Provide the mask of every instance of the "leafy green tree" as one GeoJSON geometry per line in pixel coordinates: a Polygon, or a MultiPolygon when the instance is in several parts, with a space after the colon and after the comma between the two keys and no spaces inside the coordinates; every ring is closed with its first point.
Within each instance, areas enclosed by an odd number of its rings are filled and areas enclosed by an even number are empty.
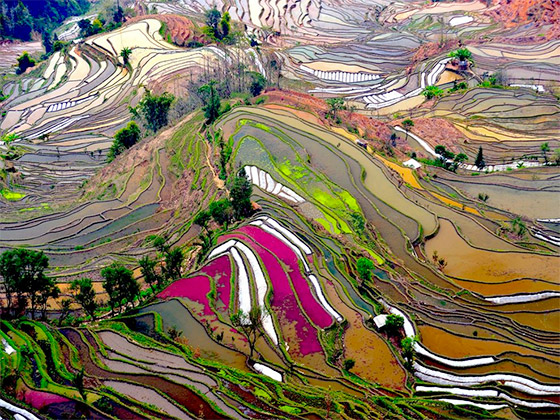
{"type": "Polygon", "coordinates": [[[33,19],[28,9],[22,1],[18,1],[18,3],[12,11],[13,36],[17,38],[22,40],[27,41],[31,40],[31,36],[33,29],[33,19]]]}
{"type": "Polygon", "coordinates": [[[413,364],[415,356],[415,350],[414,346],[416,342],[416,338],[410,337],[406,337],[401,340],[402,355],[405,360],[404,366],[408,371],[413,372],[413,364]]]}
{"type": "Polygon", "coordinates": [[[69,45],[69,42],[59,41],[61,40],[58,40],[54,41],[52,49],[53,52],[61,51],[65,46],[69,45]]]}
{"type": "Polygon", "coordinates": [[[374,269],[374,265],[372,261],[367,258],[362,257],[358,259],[357,264],[357,269],[359,278],[364,282],[367,282],[371,280],[372,274],[372,270],[374,269]]]}
{"type": "Polygon", "coordinates": [[[231,17],[228,11],[222,13],[214,7],[206,11],[205,16],[205,20],[206,26],[203,27],[203,32],[212,39],[219,42],[222,41],[233,41],[231,29],[231,17]]]}
{"type": "Polygon", "coordinates": [[[355,360],[351,359],[345,359],[343,363],[344,368],[346,371],[350,371],[355,365],[355,360]]]}
{"type": "Polygon", "coordinates": [[[396,334],[404,325],[404,319],[402,316],[393,314],[389,314],[387,317],[386,322],[384,327],[388,334],[396,334]]]}
{"type": "Polygon", "coordinates": [[[193,220],[193,223],[197,225],[206,230],[208,229],[208,224],[212,217],[209,211],[207,211],[203,210],[197,214],[193,220]]]}
{"type": "Polygon", "coordinates": [[[102,32],[103,30],[103,23],[100,19],[96,18],[92,23],[91,27],[93,32],[92,34],[96,34],[102,32]]]}
{"type": "Polygon", "coordinates": [[[250,359],[252,359],[255,348],[256,342],[264,333],[263,324],[263,319],[265,316],[269,316],[261,306],[253,306],[248,314],[241,311],[241,310],[231,316],[231,320],[234,327],[242,333],[246,337],[250,350],[250,359]]]}
{"type": "Polygon", "coordinates": [[[560,148],[558,148],[554,150],[554,160],[556,164],[556,165],[560,165],[560,148]]]}
{"type": "Polygon", "coordinates": [[[215,222],[221,225],[226,225],[233,220],[233,211],[231,202],[227,199],[224,198],[211,203],[209,207],[209,211],[211,215],[215,222]]]}
{"type": "Polygon", "coordinates": [[[455,154],[452,152],[446,149],[445,146],[441,145],[436,145],[435,149],[436,154],[440,155],[444,160],[448,159],[452,159],[455,158],[455,154]]]}
{"type": "Polygon", "coordinates": [[[115,140],[126,148],[130,148],[138,142],[141,134],[140,129],[137,124],[133,120],[127,124],[127,126],[120,130],[115,134],[115,140]]]}
{"type": "Polygon", "coordinates": [[[9,314],[11,313],[14,295],[16,295],[19,310],[24,310],[29,299],[32,317],[34,320],[36,308],[40,304],[46,304],[47,299],[58,295],[59,291],[52,278],[46,276],[44,272],[48,267],[48,257],[41,252],[24,249],[11,249],[3,252],[0,256],[0,275],[3,281],[2,284],[7,301],[7,309],[9,314]]]}
{"type": "Polygon", "coordinates": [[[78,22],[78,25],[80,29],[80,37],[85,38],[95,34],[96,30],[89,19],[83,19],[78,22]]]}
{"type": "Polygon", "coordinates": [[[123,301],[133,302],[140,292],[139,284],[133,276],[133,272],[122,265],[115,262],[101,271],[101,275],[104,279],[103,286],[109,296],[109,304],[113,314],[115,308],[120,308],[123,301]]]}
{"type": "Polygon", "coordinates": [[[11,37],[20,39],[26,41],[30,40],[34,30],[43,34],[46,32],[51,33],[69,16],[78,16],[84,14],[87,10],[89,6],[89,1],[85,0],[0,0],[0,37],[5,38],[11,37]]]}
{"type": "Polygon", "coordinates": [[[152,95],[148,89],[144,95],[138,106],[140,113],[143,117],[149,129],[155,132],[161,128],[168,124],[168,116],[169,110],[175,98],[172,94],[165,92],[161,96],[152,95]]]}
{"type": "Polygon", "coordinates": [[[132,49],[128,47],[124,47],[120,52],[120,56],[122,57],[124,66],[126,66],[129,64],[129,60],[132,53],[132,49]]]}
{"type": "Polygon", "coordinates": [[[169,250],[170,246],[168,243],[168,239],[166,236],[162,236],[158,235],[153,238],[153,245],[156,250],[161,253],[167,253],[169,250]]]}
{"type": "Polygon", "coordinates": [[[118,155],[122,153],[125,150],[131,147],[139,141],[141,136],[140,128],[138,126],[133,120],[127,124],[127,126],[116,132],[114,141],[109,151],[107,159],[110,163],[118,155]]]}
{"type": "Polygon", "coordinates": [[[251,72],[252,80],[251,84],[249,88],[250,91],[253,96],[254,97],[258,96],[263,90],[266,86],[267,81],[265,77],[261,74],[257,72],[251,72]]]}
{"type": "Polygon", "coordinates": [[[87,396],[85,392],[84,377],[84,368],[82,367],[83,368],[79,371],[78,371],[74,377],[73,383],[83,400],[86,401],[87,396]]]}
{"type": "Polygon", "coordinates": [[[229,12],[226,11],[222,16],[220,22],[220,28],[219,39],[223,40],[228,38],[230,36],[231,28],[231,18],[229,12]]]}
{"type": "Polygon", "coordinates": [[[438,86],[432,85],[431,86],[427,86],[422,92],[422,93],[427,99],[431,99],[435,97],[441,97],[443,94],[443,90],[441,90],[438,86]]]}
{"type": "Polygon", "coordinates": [[[514,233],[515,233],[521,238],[525,236],[527,232],[527,228],[525,223],[520,217],[516,217],[510,221],[511,227],[514,233]]]}
{"type": "Polygon", "coordinates": [[[436,145],[434,151],[435,149],[435,153],[437,154],[445,157],[446,151],[446,150],[445,146],[441,145],[436,145]]]}
{"type": "Polygon", "coordinates": [[[212,80],[199,88],[199,93],[204,104],[203,109],[207,120],[207,124],[211,124],[219,117],[221,104],[220,99],[215,86],[217,82],[214,80],[212,80]]]}
{"type": "Polygon", "coordinates": [[[220,148],[220,171],[219,178],[223,180],[227,180],[227,165],[231,157],[233,150],[232,145],[228,142],[224,142],[221,134],[219,137],[218,144],[220,148]]]}
{"type": "Polygon", "coordinates": [[[86,314],[88,314],[95,322],[95,313],[98,307],[98,304],[96,300],[96,295],[91,278],[80,278],[82,279],[77,279],[72,282],[70,288],[72,292],[72,296],[76,303],[80,305],[86,314]]]}
{"type": "Polygon", "coordinates": [[[167,252],[165,256],[165,270],[167,279],[172,280],[179,279],[181,276],[181,267],[184,257],[182,250],[178,247],[174,247],[167,252]]]}
{"type": "Polygon", "coordinates": [[[550,143],[546,142],[542,144],[541,144],[540,148],[541,148],[542,153],[546,163],[548,163],[547,151],[548,153],[550,150],[549,144],[550,143]]]}
{"type": "Polygon", "coordinates": [[[455,162],[460,163],[458,164],[468,161],[468,156],[464,153],[458,153],[455,157],[455,162]]]}
{"type": "Polygon", "coordinates": [[[471,60],[472,58],[472,53],[466,48],[462,48],[456,50],[449,53],[449,57],[456,58],[462,61],[471,60]]]}
{"type": "Polygon", "coordinates": [[[344,100],[345,99],[336,97],[334,98],[329,98],[325,101],[329,107],[329,115],[331,115],[333,119],[337,119],[337,113],[344,108],[344,100]]]}
{"type": "Polygon", "coordinates": [[[197,256],[197,263],[200,263],[212,248],[214,246],[214,242],[210,231],[206,231],[206,234],[201,234],[198,239],[194,244],[201,247],[201,249],[197,256]]]}
{"type": "Polygon", "coordinates": [[[222,17],[221,12],[216,9],[216,7],[214,7],[206,11],[205,15],[205,19],[206,25],[210,28],[211,28],[213,34],[215,34],[218,30],[219,24],[221,20],[222,17]]]}
{"type": "Polygon", "coordinates": [[[157,262],[156,260],[152,260],[149,256],[145,256],[139,260],[139,263],[144,280],[150,287],[153,293],[155,290],[153,285],[161,286],[162,280],[161,276],[156,272],[156,268],[157,262]]]}
{"type": "Polygon", "coordinates": [[[51,37],[51,35],[48,31],[44,30],[42,33],[42,39],[43,45],[45,49],[45,52],[48,56],[53,50],[53,41],[51,37]]]}
{"type": "Polygon", "coordinates": [[[123,8],[118,5],[117,6],[113,14],[113,19],[116,24],[124,22],[124,17],[125,19],[123,8]]]}
{"type": "Polygon", "coordinates": [[[405,136],[406,134],[405,140],[409,139],[408,138],[408,134],[410,130],[414,125],[414,124],[413,120],[409,119],[405,119],[404,121],[403,119],[402,125],[405,130],[405,136]]]}
{"type": "Polygon", "coordinates": [[[24,73],[28,68],[33,67],[36,65],[36,61],[30,57],[27,51],[24,51],[21,56],[17,59],[18,65],[16,72],[20,74],[24,73]]]}
{"type": "Polygon", "coordinates": [[[485,167],[486,166],[485,163],[483,155],[483,149],[480,145],[475,161],[475,166],[481,169],[485,167]]]}
{"type": "Polygon", "coordinates": [[[232,186],[230,190],[230,198],[234,213],[235,219],[241,219],[250,216],[253,212],[251,201],[252,189],[252,184],[248,179],[244,168],[242,167],[236,177],[234,178],[232,186]]]}
{"type": "Polygon", "coordinates": [[[415,354],[414,345],[416,341],[414,338],[410,337],[406,337],[401,340],[401,345],[403,357],[411,361],[413,360],[415,354]]]}

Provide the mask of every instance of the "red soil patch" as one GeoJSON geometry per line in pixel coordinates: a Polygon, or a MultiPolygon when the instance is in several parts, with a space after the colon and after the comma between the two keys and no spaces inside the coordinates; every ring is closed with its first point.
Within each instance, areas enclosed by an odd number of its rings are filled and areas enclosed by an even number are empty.
{"type": "Polygon", "coordinates": [[[168,14],[162,15],[158,14],[156,15],[144,15],[131,18],[126,20],[126,25],[138,22],[147,19],[156,19],[165,24],[167,29],[165,37],[169,35],[174,44],[181,46],[185,46],[191,41],[196,41],[203,42],[203,35],[199,33],[191,20],[184,16],[172,14],[168,14]]]}
{"type": "MultiPolygon", "coordinates": [[[[288,106],[291,106],[308,111],[323,118],[328,111],[328,105],[321,99],[304,93],[287,90],[281,90],[271,89],[264,92],[269,99],[269,103],[276,103],[288,106]]],[[[348,111],[339,111],[338,115],[341,120],[341,124],[334,126],[344,128],[350,126],[358,128],[364,133],[364,137],[368,140],[379,140],[386,141],[390,139],[391,131],[389,126],[385,123],[364,115],[348,111]]],[[[322,124],[327,125],[326,121],[322,124]]]]}
{"type": "Polygon", "coordinates": [[[410,74],[415,67],[420,63],[432,57],[439,55],[443,52],[450,51],[455,49],[459,47],[459,40],[447,40],[443,43],[435,42],[430,42],[423,44],[417,48],[413,57],[412,58],[411,63],[407,68],[407,74],[410,74]]]}
{"type": "Polygon", "coordinates": [[[558,26],[560,23],[560,2],[557,0],[500,0],[499,7],[486,12],[495,19],[504,23],[508,26],[513,26],[530,22],[534,22],[538,25],[553,25],[558,26]]]}
{"type": "MultiPolygon", "coordinates": [[[[460,144],[467,140],[463,134],[459,131],[447,120],[439,118],[414,118],[414,126],[410,131],[429,143],[433,148],[437,145],[443,145],[456,153],[460,151],[454,146],[460,144]]],[[[390,123],[394,126],[402,124],[402,120],[396,120],[390,123]]],[[[404,136],[399,134],[400,138],[404,136]]]]}

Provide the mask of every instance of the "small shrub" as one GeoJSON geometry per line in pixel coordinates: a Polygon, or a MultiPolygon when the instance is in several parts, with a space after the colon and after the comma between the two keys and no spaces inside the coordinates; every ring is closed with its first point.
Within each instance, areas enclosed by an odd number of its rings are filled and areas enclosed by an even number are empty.
{"type": "Polygon", "coordinates": [[[345,359],[343,363],[344,368],[346,371],[350,371],[355,365],[355,361],[352,359],[345,359]]]}
{"type": "Polygon", "coordinates": [[[18,63],[18,67],[16,71],[17,74],[21,74],[25,72],[28,68],[33,67],[36,65],[36,61],[30,57],[27,51],[24,51],[21,56],[17,59],[18,63]]]}
{"type": "Polygon", "coordinates": [[[434,98],[440,97],[443,95],[443,91],[438,87],[434,85],[430,85],[432,86],[427,86],[422,92],[422,93],[428,100],[434,98]]]}

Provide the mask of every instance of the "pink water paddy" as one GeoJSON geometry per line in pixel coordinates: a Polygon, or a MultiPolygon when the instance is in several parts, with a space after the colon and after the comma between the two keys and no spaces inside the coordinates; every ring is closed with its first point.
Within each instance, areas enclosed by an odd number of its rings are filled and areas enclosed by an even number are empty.
{"type": "MultiPolygon", "coordinates": [[[[223,237],[222,241],[230,239],[241,239],[255,251],[265,266],[274,291],[271,303],[272,308],[279,317],[281,325],[294,323],[300,354],[304,355],[321,352],[322,349],[317,337],[317,332],[304,315],[292,290],[289,278],[273,252],[266,249],[252,239],[254,234],[262,233],[265,237],[257,235],[260,240],[271,238],[284,245],[281,241],[258,228],[253,228],[254,232],[249,232],[251,236],[243,234],[233,234],[223,237]]],[[[302,306],[307,309],[312,308],[313,313],[306,312],[311,319],[316,319],[321,323],[321,328],[330,325],[332,321],[328,313],[326,318],[316,311],[324,312],[323,308],[314,300],[305,281],[301,276],[295,278],[304,282],[301,295],[312,302],[302,302],[302,306]],[[313,302],[320,307],[313,306],[313,302]],[[303,291],[307,288],[307,294],[303,291]]],[[[290,343],[290,337],[285,337],[290,347],[294,348],[294,343],[290,343]]],[[[282,246],[279,251],[286,252],[282,246]]],[[[290,252],[294,253],[288,248],[290,252]]]]}
{"type": "Polygon", "coordinates": [[[215,259],[201,269],[200,272],[213,279],[215,284],[217,295],[217,300],[223,304],[223,312],[228,312],[229,308],[231,296],[231,284],[232,270],[230,256],[225,255],[215,259]]]}
{"type": "Polygon", "coordinates": [[[201,274],[196,276],[182,279],[176,281],[158,294],[158,298],[164,299],[167,298],[186,298],[192,301],[200,303],[204,306],[201,316],[213,316],[215,315],[210,306],[207,296],[211,289],[210,282],[210,278],[203,274],[201,274]]]}
{"type": "Polygon", "coordinates": [[[301,273],[297,255],[283,242],[274,236],[255,226],[244,226],[238,231],[245,233],[258,244],[270,252],[291,269],[289,275],[296,293],[306,314],[309,316],[313,323],[321,328],[326,328],[332,324],[332,319],[330,315],[319,303],[311,291],[309,282],[301,273]]]}
{"type": "Polygon", "coordinates": [[[52,404],[61,403],[65,403],[71,401],[68,398],[55,394],[47,392],[28,389],[25,390],[24,399],[26,403],[37,409],[40,409],[44,407],[52,404]]]}

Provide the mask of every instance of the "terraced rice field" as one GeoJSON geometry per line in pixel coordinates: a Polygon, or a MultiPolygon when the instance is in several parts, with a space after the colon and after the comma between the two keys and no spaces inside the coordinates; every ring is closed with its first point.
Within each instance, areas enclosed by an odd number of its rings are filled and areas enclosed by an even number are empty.
{"type": "MultiPolygon", "coordinates": [[[[4,140],[1,153],[18,152],[15,158],[2,157],[0,250],[24,247],[45,252],[61,294],[48,302],[49,322],[19,319],[0,321],[0,370],[5,395],[0,400],[0,416],[170,419],[212,418],[345,419],[413,418],[557,418],[560,408],[560,280],[559,173],[555,153],[560,146],[559,103],[560,45],[551,23],[503,26],[483,2],[338,1],[252,1],[214,4],[261,44],[215,45],[202,35],[205,45],[182,48],[167,41],[157,14],[74,43],[23,75],[5,78],[0,127],[4,140]],[[106,158],[116,132],[131,120],[128,108],[137,105],[147,89],[163,90],[220,69],[237,57],[269,78],[269,89],[256,99],[237,92],[215,121],[209,123],[200,108],[150,135],[108,164],[106,158]],[[123,313],[106,312],[96,320],[70,318],[59,324],[63,299],[72,298],[71,281],[90,276],[97,299],[105,304],[108,298],[100,271],[113,262],[123,263],[140,282],[144,297],[128,304],[123,313]],[[144,281],[137,261],[146,254],[156,258],[162,271],[168,264],[151,242],[157,234],[182,250],[185,258],[180,273],[154,292],[144,281]],[[234,177],[242,167],[252,188],[252,214],[219,225],[216,216],[206,224],[195,219],[220,199],[230,200],[234,177]],[[467,46],[476,65],[462,72],[448,52],[467,46]],[[452,168],[453,160],[442,157],[439,145],[468,159],[452,168]],[[235,322],[237,312],[248,313],[260,307],[260,320],[235,322]],[[502,86],[482,82],[497,67],[504,75],[502,86]],[[426,99],[424,88],[437,85],[444,91],[439,98],[426,99]],[[322,99],[343,98],[345,109],[333,109],[322,99]],[[131,48],[130,65],[124,66],[119,52],[131,48]],[[245,330],[254,323],[260,326],[253,342],[245,330]],[[402,320],[402,326],[391,331],[389,314],[402,320]],[[483,148],[485,166],[474,165],[476,156],[483,148]],[[357,261],[370,261],[365,275],[357,261]]],[[[178,0],[146,3],[161,14],[185,14],[202,26],[202,14],[215,3],[178,0]]],[[[61,40],[76,36],[73,20],[61,28],[61,40]]],[[[81,314],[78,303],[72,302],[73,315],[81,314]]]]}

